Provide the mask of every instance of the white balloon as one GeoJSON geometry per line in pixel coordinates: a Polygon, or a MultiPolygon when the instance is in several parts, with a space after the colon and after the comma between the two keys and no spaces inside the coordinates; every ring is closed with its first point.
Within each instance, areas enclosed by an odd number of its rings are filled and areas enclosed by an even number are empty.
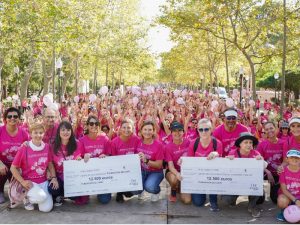
{"type": "Polygon", "coordinates": [[[79,101],[79,96],[75,96],[74,98],[74,102],[78,103],[79,101]]]}
{"type": "Polygon", "coordinates": [[[19,99],[18,95],[13,95],[12,98],[14,100],[18,100],[19,99]]]}
{"type": "Polygon", "coordinates": [[[180,90],[174,90],[173,92],[175,97],[178,97],[180,94],[180,90]]]}
{"type": "Polygon", "coordinates": [[[234,106],[234,102],[232,98],[227,98],[226,101],[226,106],[229,107],[233,107],[234,106]]]}
{"type": "Polygon", "coordinates": [[[218,101],[214,100],[211,102],[211,104],[212,108],[216,108],[219,104],[218,101]]]}
{"type": "Polygon", "coordinates": [[[43,102],[45,106],[46,105],[48,108],[53,102],[53,98],[51,101],[51,97],[49,95],[45,95],[43,98],[43,102]]]}
{"type": "Polygon", "coordinates": [[[30,202],[36,204],[42,203],[43,202],[47,199],[47,195],[44,190],[37,185],[38,184],[33,183],[33,187],[28,191],[27,196],[28,197],[30,202]]]}
{"type": "Polygon", "coordinates": [[[104,86],[100,88],[100,94],[103,94],[104,95],[108,93],[108,87],[106,86],[104,86]]]}
{"type": "Polygon", "coordinates": [[[180,97],[176,99],[177,104],[183,105],[185,103],[183,99],[183,98],[180,97]]]}
{"type": "Polygon", "coordinates": [[[39,98],[35,95],[31,96],[31,102],[33,103],[37,101],[38,99],[39,98]]]}
{"type": "Polygon", "coordinates": [[[255,104],[255,101],[253,100],[249,100],[249,104],[252,108],[255,104]]]}
{"type": "Polygon", "coordinates": [[[95,94],[91,94],[90,96],[89,94],[89,101],[93,103],[94,102],[95,102],[97,98],[95,94]]]}
{"type": "Polygon", "coordinates": [[[59,107],[57,103],[52,103],[48,106],[47,107],[56,111],[58,111],[59,107]]]}
{"type": "Polygon", "coordinates": [[[187,94],[187,90],[185,88],[181,93],[182,96],[186,96],[187,94]]]}
{"type": "Polygon", "coordinates": [[[132,101],[135,106],[138,104],[139,100],[137,97],[133,97],[132,101]]]}

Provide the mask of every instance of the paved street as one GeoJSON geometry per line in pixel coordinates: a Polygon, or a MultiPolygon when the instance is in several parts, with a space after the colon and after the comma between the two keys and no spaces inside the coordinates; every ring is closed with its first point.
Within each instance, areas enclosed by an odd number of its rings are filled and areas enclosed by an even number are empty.
{"type": "Polygon", "coordinates": [[[241,196],[238,200],[238,206],[231,208],[226,207],[220,203],[221,211],[216,213],[209,211],[209,205],[199,208],[192,205],[184,205],[179,202],[174,204],[167,201],[166,194],[169,190],[165,182],[161,183],[162,191],[158,202],[151,202],[147,193],[143,200],[138,200],[136,195],[122,204],[116,202],[114,197],[108,205],[100,205],[94,195],[91,199],[90,204],[83,206],[75,206],[71,201],[66,201],[64,205],[60,207],[55,207],[51,213],[42,213],[37,210],[33,211],[26,211],[22,207],[8,211],[2,205],[0,215],[0,223],[33,223],[37,224],[76,223],[140,223],[204,223],[208,224],[215,223],[236,223],[268,224],[277,223],[275,216],[278,210],[274,204],[267,200],[262,206],[262,216],[258,219],[253,219],[247,211],[247,199],[241,196]]]}

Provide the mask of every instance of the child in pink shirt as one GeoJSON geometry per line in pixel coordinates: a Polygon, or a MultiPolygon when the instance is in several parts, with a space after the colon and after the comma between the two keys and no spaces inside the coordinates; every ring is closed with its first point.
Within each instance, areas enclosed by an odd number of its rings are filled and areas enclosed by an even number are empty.
{"type": "Polygon", "coordinates": [[[57,188],[58,184],[54,167],[52,161],[52,155],[48,144],[43,143],[42,140],[45,130],[42,124],[38,123],[35,123],[30,126],[30,133],[32,140],[28,144],[21,147],[15,157],[11,167],[11,171],[15,179],[21,183],[21,184],[28,192],[24,201],[24,205],[26,210],[34,210],[33,204],[38,204],[40,211],[47,212],[51,211],[53,207],[53,202],[52,197],[48,191],[47,169],[49,169],[51,178],[50,184],[55,188],[57,188]],[[19,170],[20,168],[22,172],[22,176],[19,170]]]}
{"type": "Polygon", "coordinates": [[[280,175],[280,180],[279,178],[281,188],[279,192],[278,201],[278,206],[281,210],[281,212],[277,215],[277,219],[280,221],[285,221],[284,215],[283,214],[283,210],[291,204],[294,204],[300,207],[300,151],[296,149],[292,149],[288,151],[286,155],[288,164],[280,175]]]}

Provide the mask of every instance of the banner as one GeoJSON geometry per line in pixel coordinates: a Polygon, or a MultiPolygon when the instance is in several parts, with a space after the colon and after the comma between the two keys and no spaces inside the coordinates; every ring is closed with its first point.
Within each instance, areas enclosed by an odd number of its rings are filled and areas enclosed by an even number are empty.
{"type": "Polygon", "coordinates": [[[143,190],[142,180],[140,160],[138,155],[125,155],[123,156],[112,156],[104,158],[92,158],[86,163],[82,160],[78,161],[74,160],[64,161],[64,189],[65,197],[69,197],[89,195],[112,193],[119,192],[143,190]]]}
{"type": "Polygon", "coordinates": [[[181,174],[183,178],[181,185],[181,193],[208,194],[231,195],[246,195],[263,196],[263,174],[264,160],[260,160],[244,158],[236,158],[232,160],[225,158],[217,158],[212,160],[208,160],[203,157],[182,157],[181,174]]]}

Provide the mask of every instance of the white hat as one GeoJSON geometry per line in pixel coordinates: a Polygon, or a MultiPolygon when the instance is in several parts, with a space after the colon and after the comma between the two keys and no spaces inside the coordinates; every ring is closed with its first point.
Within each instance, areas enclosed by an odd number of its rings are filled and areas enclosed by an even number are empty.
{"type": "Polygon", "coordinates": [[[233,109],[228,109],[230,110],[226,110],[224,113],[225,117],[232,116],[238,117],[236,116],[238,116],[237,111],[233,109]]]}
{"type": "Polygon", "coordinates": [[[289,123],[289,126],[291,126],[291,124],[296,123],[300,123],[300,118],[299,117],[295,117],[291,119],[289,123]]]}

